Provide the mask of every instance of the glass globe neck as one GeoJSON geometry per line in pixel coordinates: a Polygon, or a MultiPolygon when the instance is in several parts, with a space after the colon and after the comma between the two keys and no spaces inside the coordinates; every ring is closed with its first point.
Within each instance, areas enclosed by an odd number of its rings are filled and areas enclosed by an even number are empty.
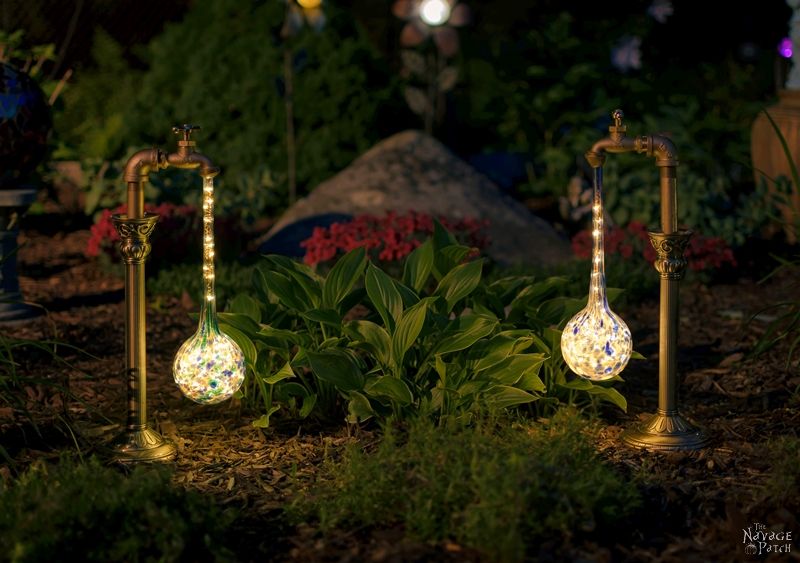
{"type": "Polygon", "coordinates": [[[602,202],[602,167],[596,167],[595,172],[592,206],[592,234],[593,240],[591,264],[590,294],[589,303],[601,303],[607,305],[607,300],[604,255],[604,239],[605,229],[604,212],[602,202]]]}

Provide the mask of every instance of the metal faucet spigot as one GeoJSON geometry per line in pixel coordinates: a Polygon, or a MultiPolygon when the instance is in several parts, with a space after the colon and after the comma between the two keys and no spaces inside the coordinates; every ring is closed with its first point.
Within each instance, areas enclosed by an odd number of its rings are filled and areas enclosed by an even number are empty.
{"type": "Polygon", "coordinates": [[[120,238],[119,248],[125,267],[125,365],[128,394],[128,412],[126,430],[112,441],[113,460],[124,463],[172,461],[177,451],[174,445],[149,426],[147,419],[146,392],[146,308],[144,266],[152,248],[149,239],[159,218],[157,214],[144,212],[144,184],[149,178],[151,172],[171,166],[184,169],[198,169],[202,177],[214,177],[220,172],[208,157],[194,150],[195,144],[189,136],[200,127],[192,125],[183,125],[172,128],[174,132],[182,135],[176,152],[168,154],[156,148],[142,150],[131,156],[125,166],[124,177],[127,184],[127,213],[113,215],[112,220],[120,238]]]}
{"type": "Polygon", "coordinates": [[[654,265],[660,276],[659,346],[659,398],[657,412],[642,424],[624,431],[622,441],[631,446],[655,450],[693,450],[705,447],[710,441],[709,437],[680,413],[678,407],[677,345],[679,310],[679,282],[684,276],[687,264],[684,253],[692,234],[691,230],[679,230],[677,223],[677,150],[670,139],[661,135],[649,135],[632,138],[626,136],[626,128],[622,122],[624,115],[619,108],[612,113],[614,124],[609,127],[609,136],[595,143],[585,156],[592,168],[603,167],[606,153],[637,152],[654,157],[659,170],[661,205],[661,230],[648,232],[650,240],[658,255],[654,265]]]}

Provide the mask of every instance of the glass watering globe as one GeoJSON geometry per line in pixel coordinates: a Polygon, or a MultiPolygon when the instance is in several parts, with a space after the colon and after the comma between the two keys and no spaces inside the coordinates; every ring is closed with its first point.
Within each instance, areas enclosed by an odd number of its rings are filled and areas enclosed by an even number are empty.
{"type": "Polygon", "coordinates": [[[245,377],[245,359],[241,348],[229,337],[220,331],[217,320],[214,283],[213,178],[204,178],[203,191],[203,269],[204,293],[199,320],[199,325],[195,334],[183,343],[176,355],[173,366],[173,376],[176,383],[186,397],[200,404],[214,404],[229,399],[241,386],[245,377]]]}
{"type": "Polygon", "coordinates": [[[622,319],[611,310],[607,298],[604,268],[604,217],[602,201],[602,167],[595,168],[593,205],[593,238],[592,267],[589,296],[587,306],[576,314],[566,325],[562,333],[561,346],[563,356],[570,369],[581,377],[594,381],[608,380],[619,374],[627,364],[632,354],[632,342],[630,330],[622,319]]]}

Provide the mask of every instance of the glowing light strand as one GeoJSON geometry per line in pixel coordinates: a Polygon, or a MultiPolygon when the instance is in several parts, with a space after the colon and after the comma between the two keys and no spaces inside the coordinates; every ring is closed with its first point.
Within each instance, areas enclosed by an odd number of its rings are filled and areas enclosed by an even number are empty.
{"type": "Polygon", "coordinates": [[[630,331],[622,319],[610,310],[607,299],[604,264],[604,215],[602,201],[602,167],[595,168],[592,227],[593,245],[590,289],[587,306],[573,317],[566,325],[562,333],[561,344],[562,353],[566,363],[574,373],[587,379],[598,381],[611,379],[623,370],[630,358],[632,351],[632,343],[630,331]]]}

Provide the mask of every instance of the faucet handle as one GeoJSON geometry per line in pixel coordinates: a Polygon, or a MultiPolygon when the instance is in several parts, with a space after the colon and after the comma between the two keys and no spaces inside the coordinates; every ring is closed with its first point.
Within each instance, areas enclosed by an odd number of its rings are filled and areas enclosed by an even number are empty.
{"type": "Polygon", "coordinates": [[[190,136],[193,131],[200,130],[200,126],[196,125],[186,124],[178,126],[174,126],[172,129],[174,133],[178,135],[183,134],[183,141],[190,141],[190,136]]]}
{"type": "Polygon", "coordinates": [[[627,128],[623,123],[624,114],[621,109],[616,109],[612,112],[611,116],[614,121],[613,125],[609,126],[609,131],[612,139],[618,140],[624,136],[627,128]]]}

